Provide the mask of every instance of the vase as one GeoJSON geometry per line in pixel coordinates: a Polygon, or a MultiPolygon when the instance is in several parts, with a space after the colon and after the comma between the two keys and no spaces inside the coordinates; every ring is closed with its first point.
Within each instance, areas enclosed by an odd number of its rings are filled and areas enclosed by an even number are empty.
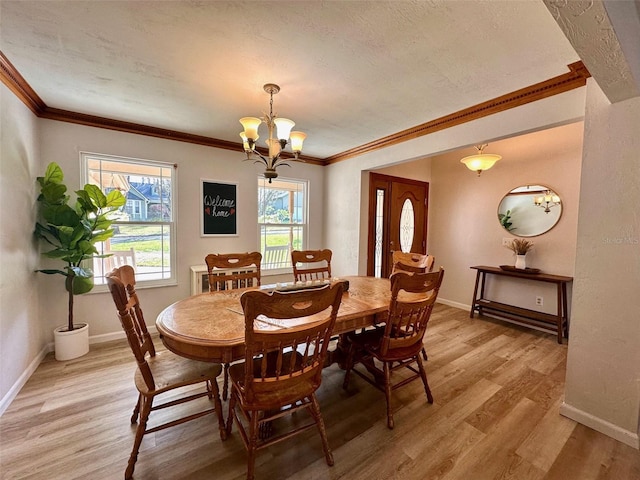
{"type": "Polygon", "coordinates": [[[54,347],[55,359],[59,361],[64,361],[69,360],[83,356],[89,352],[89,331],[88,324],[85,323],[81,324],[74,324],[74,330],[69,331],[66,325],[59,327],[54,330],[54,347]]]}
{"type": "Polygon", "coordinates": [[[515,268],[524,270],[525,268],[526,270],[526,255],[516,255],[516,257],[515,268]]]}

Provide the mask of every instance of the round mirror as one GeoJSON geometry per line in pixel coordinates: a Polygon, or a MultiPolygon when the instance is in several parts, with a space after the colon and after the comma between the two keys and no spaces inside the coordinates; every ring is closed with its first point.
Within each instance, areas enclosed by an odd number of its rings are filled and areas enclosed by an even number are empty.
{"type": "Polygon", "coordinates": [[[554,227],[559,220],[562,212],[561,200],[557,193],[545,185],[527,185],[515,188],[507,193],[498,206],[498,219],[502,227],[513,235],[521,237],[531,237],[541,235],[554,227]]]}

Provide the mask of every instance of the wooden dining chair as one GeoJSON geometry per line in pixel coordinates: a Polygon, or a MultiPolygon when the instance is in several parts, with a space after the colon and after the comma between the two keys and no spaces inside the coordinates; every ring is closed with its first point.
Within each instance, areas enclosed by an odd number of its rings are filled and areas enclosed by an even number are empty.
{"type": "Polygon", "coordinates": [[[308,281],[328,279],[331,278],[331,265],[332,251],[327,248],[322,250],[292,250],[291,255],[294,277],[294,281],[308,281]]]}
{"type": "Polygon", "coordinates": [[[261,252],[254,252],[219,254],[210,254],[205,257],[205,262],[207,266],[208,274],[209,292],[242,288],[256,286],[260,286],[261,282],[261,265],[262,257],[261,252]]]}
{"type": "MultiPolygon", "coordinates": [[[[209,291],[212,292],[216,291],[252,287],[261,285],[261,269],[262,253],[255,252],[220,254],[208,254],[205,258],[205,262],[207,266],[208,274],[209,291]]],[[[226,402],[228,395],[228,375],[229,363],[224,363],[223,388],[222,397],[226,402]]]]}
{"type": "Polygon", "coordinates": [[[343,289],[341,282],[332,286],[289,292],[267,292],[255,290],[242,293],[241,302],[245,317],[245,362],[230,365],[230,376],[232,384],[227,421],[227,436],[231,433],[232,426],[235,421],[248,454],[247,480],[253,480],[256,452],[261,449],[314,427],[319,431],[327,464],[331,466],[334,462],[328,443],[325,427],[315,393],[321,383],[321,376],[329,341],[341,301],[343,289]],[[310,415],[311,421],[303,423],[304,418],[298,418],[289,430],[273,436],[259,435],[274,420],[300,410],[306,410],[310,415]]]}
{"type": "Polygon", "coordinates": [[[420,356],[424,335],[443,279],[444,271],[441,267],[437,272],[411,274],[403,272],[394,273],[391,277],[391,297],[388,314],[384,328],[348,334],[349,345],[343,387],[348,388],[351,372],[355,373],[385,393],[387,409],[387,427],[392,429],[394,425],[391,394],[394,389],[401,387],[418,378],[422,379],[428,402],[433,404],[433,397],[429,387],[426,373],[420,356]],[[403,367],[411,371],[411,375],[393,384],[392,373],[403,367]],[[353,367],[356,361],[363,365],[368,373],[353,367]]]}
{"type": "Polygon", "coordinates": [[[132,478],[140,446],[144,435],[186,422],[210,414],[216,413],[221,439],[226,439],[226,431],[222,414],[222,408],[216,379],[221,372],[221,365],[196,361],[178,356],[168,351],[156,353],[153,341],[147,329],[135,287],[135,273],[131,266],[125,265],[107,274],[106,279],[122,325],[138,366],[134,377],[134,381],[139,394],[131,419],[132,424],[139,421],[132,450],[125,473],[125,480],[132,478]],[[158,425],[147,429],[147,422],[151,412],[188,402],[206,396],[213,401],[214,406],[158,425]],[[176,389],[204,382],[204,391],[195,393],[191,390],[182,394],[179,398],[174,398],[176,389]],[[154,405],[154,400],[159,396],[168,392],[173,399],[154,405]]]}
{"type": "MultiPolygon", "coordinates": [[[[435,261],[435,257],[432,255],[428,255],[411,252],[393,251],[392,256],[392,274],[396,272],[401,271],[412,273],[424,273],[432,271],[435,261]]],[[[422,349],[422,354],[425,361],[428,361],[428,356],[424,347],[422,349]]]]}
{"type": "Polygon", "coordinates": [[[432,255],[428,255],[411,252],[393,251],[392,256],[392,273],[399,271],[405,271],[414,273],[418,272],[420,273],[431,272],[433,269],[435,261],[435,257],[432,255]]]}

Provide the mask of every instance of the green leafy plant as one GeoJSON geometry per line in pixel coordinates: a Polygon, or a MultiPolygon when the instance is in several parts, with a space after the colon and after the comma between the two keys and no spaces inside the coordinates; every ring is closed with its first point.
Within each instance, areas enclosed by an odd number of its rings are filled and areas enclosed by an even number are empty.
{"type": "Polygon", "coordinates": [[[508,248],[518,255],[524,255],[533,248],[534,244],[530,241],[525,239],[514,239],[511,243],[507,245],[507,249],[508,248]]]}
{"type": "Polygon", "coordinates": [[[498,214],[499,220],[502,226],[508,231],[512,231],[516,229],[516,227],[512,227],[511,216],[511,210],[507,210],[504,214],[500,213],[498,214]]]}
{"type": "Polygon", "coordinates": [[[70,198],[66,193],[68,188],[63,184],[64,176],[58,163],[52,162],[47,167],[44,177],[36,177],[41,189],[37,199],[39,219],[36,223],[34,235],[54,248],[42,253],[46,257],[60,260],[66,264],[62,269],[40,269],[36,271],[48,274],[58,274],[65,277],[65,288],[68,293],[68,330],[74,330],[73,315],[73,301],[75,295],[89,292],[94,286],[93,271],[83,266],[83,262],[95,257],[102,258],[109,255],[100,255],[94,244],[107,240],[115,233],[110,227],[113,221],[108,218],[109,214],[125,204],[126,200],[120,191],[114,190],[105,195],[97,185],[86,184],[82,190],[75,191],[76,201],[74,206],[69,205],[70,198]]]}

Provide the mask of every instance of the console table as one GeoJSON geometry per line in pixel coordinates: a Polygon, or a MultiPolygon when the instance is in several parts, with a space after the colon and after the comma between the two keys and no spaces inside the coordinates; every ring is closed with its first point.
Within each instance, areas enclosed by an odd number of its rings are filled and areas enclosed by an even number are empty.
{"type": "Polygon", "coordinates": [[[477,271],[472,304],[469,317],[473,318],[474,312],[490,314],[503,319],[534,326],[543,330],[557,334],[558,343],[563,343],[563,334],[568,338],[567,284],[573,281],[572,277],[563,276],[540,273],[535,274],[503,270],[497,267],[485,266],[475,266],[469,267],[477,271]],[[557,285],[557,315],[550,314],[489,300],[484,297],[486,278],[489,274],[503,277],[521,279],[527,281],[552,283],[557,285]]]}

